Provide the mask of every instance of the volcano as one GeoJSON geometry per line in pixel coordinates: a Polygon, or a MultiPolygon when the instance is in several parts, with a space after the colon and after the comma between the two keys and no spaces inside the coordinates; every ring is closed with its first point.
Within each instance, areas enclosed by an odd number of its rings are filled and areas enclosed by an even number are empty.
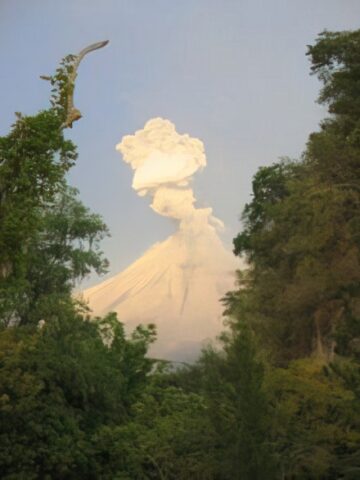
{"type": "Polygon", "coordinates": [[[235,270],[239,267],[238,262],[224,247],[218,234],[223,227],[222,222],[212,215],[212,208],[195,208],[196,199],[190,186],[193,174],[207,165],[204,146],[200,140],[177,132],[173,123],[166,119],[154,118],[146,123],[143,129],[132,135],[125,136],[117,146],[125,162],[129,163],[134,171],[133,188],[140,196],[149,195],[152,199],[151,208],[158,213],[176,220],[178,227],[177,231],[165,241],[155,244],[140,258],[121,273],[85,291],[84,296],[94,314],[99,316],[115,311],[129,332],[138,325],[152,323],[157,327],[157,340],[151,348],[150,356],[175,361],[193,361],[207,341],[214,340],[223,328],[222,315],[223,307],[220,300],[234,285],[235,270]]]}
{"type": "Polygon", "coordinates": [[[215,230],[209,232],[209,225],[203,232],[199,231],[194,236],[189,232],[182,229],[164,241],[153,246],[141,257],[125,270],[109,279],[85,291],[84,295],[95,315],[103,315],[109,312],[116,312],[120,321],[124,323],[127,331],[131,331],[138,325],[152,323],[157,327],[157,341],[152,347],[150,353],[153,357],[176,361],[192,361],[209,340],[214,340],[223,329],[223,307],[220,301],[227,291],[234,289],[234,270],[239,266],[232,254],[224,248],[215,230]]]}

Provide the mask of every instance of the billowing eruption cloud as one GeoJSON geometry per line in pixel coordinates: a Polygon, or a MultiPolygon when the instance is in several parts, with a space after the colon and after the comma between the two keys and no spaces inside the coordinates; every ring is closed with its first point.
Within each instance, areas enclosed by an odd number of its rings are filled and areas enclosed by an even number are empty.
{"type": "Polygon", "coordinates": [[[149,190],[155,190],[160,186],[166,184],[182,187],[188,185],[190,179],[195,172],[206,165],[206,160],[203,143],[195,138],[190,138],[188,134],[181,135],[176,132],[175,127],[170,121],[160,118],[156,118],[147,122],[143,130],[139,130],[133,135],[124,136],[122,140],[116,147],[122,154],[125,162],[129,163],[135,171],[133,182],[133,188],[141,194],[149,190]]]}
{"type": "Polygon", "coordinates": [[[196,213],[194,206],[195,199],[192,191],[188,186],[194,173],[206,165],[206,160],[203,142],[186,134],[182,135],[176,132],[175,127],[170,121],[160,118],[156,118],[147,122],[143,130],[138,131],[133,135],[125,136],[116,148],[122,153],[125,162],[129,163],[135,172],[132,185],[139,195],[149,194],[154,198],[151,206],[157,213],[184,221],[196,213]]]}
{"type": "Polygon", "coordinates": [[[117,311],[120,318],[130,329],[140,323],[154,322],[158,328],[158,340],[153,349],[153,354],[163,358],[183,360],[195,355],[205,340],[214,338],[222,329],[222,307],[219,300],[233,285],[233,274],[238,265],[231,253],[225,250],[217,233],[223,226],[222,222],[213,216],[211,208],[196,208],[194,194],[190,186],[193,175],[207,165],[203,143],[199,139],[177,133],[175,127],[168,119],[156,118],[147,122],[144,127],[133,135],[124,136],[116,148],[134,171],[132,186],[140,196],[148,195],[152,198],[151,208],[159,214],[176,219],[180,225],[177,232],[164,241],[155,245],[125,271],[84,292],[96,314],[103,314],[109,311],[117,311]]]}

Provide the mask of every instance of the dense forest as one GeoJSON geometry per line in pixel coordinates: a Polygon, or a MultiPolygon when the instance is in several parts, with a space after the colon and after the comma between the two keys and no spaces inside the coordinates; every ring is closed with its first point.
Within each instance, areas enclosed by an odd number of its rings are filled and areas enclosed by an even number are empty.
{"type": "Polygon", "coordinates": [[[328,107],[328,116],[309,138],[302,157],[296,161],[284,159],[255,173],[251,199],[242,213],[242,230],[234,240],[234,253],[246,259],[249,268],[238,273],[237,287],[223,299],[225,326],[219,345],[206,348],[195,364],[176,368],[167,362],[147,358],[148,345],[157,340],[155,326],[139,326],[129,337],[114,314],[91,320],[87,306],[72,296],[74,285],[91,271],[104,272],[108,264],[100,249],[100,240],[109,233],[101,218],[88,210],[79,200],[77,191],[67,184],[66,175],[77,159],[76,145],[64,137],[68,99],[74,87],[68,80],[74,66],[74,56],[66,57],[50,80],[52,91],[50,108],[30,117],[18,114],[9,134],[0,139],[0,477],[5,480],[59,479],[260,480],[336,479],[357,480],[360,476],[360,30],[351,32],[322,32],[308,51],[312,72],[323,82],[318,101],[328,107]]]}

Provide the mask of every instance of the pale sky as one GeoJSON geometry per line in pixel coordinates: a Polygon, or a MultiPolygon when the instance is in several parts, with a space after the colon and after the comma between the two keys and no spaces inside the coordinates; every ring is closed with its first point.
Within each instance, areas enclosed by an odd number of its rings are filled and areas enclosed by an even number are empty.
{"type": "Polygon", "coordinates": [[[52,74],[61,58],[69,53],[78,53],[85,45],[102,40],[111,40],[107,47],[86,57],[79,69],[74,102],[84,115],[66,135],[78,145],[79,159],[68,179],[79,189],[84,203],[103,216],[113,235],[102,244],[111,265],[110,275],[120,271],[136,259],[156,241],[162,241],[175,230],[175,225],[149,208],[149,198],[140,198],[131,187],[133,173],[115,149],[122,137],[143,128],[148,119],[161,116],[174,123],[178,132],[199,138],[205,145],[208,167],[195,175],[194,190],[198,207],[212,207],[215,215],[225,223],[224,243],[230,248],[232,239],[240,229],[239,215],[250,196],[252,176],[260,166],[271,164],[283,156],[299,158],[310,132],[314,131],[325,114],[324,108],[315,103],[320,86],[316,78],[309,75],[309,62],[306,56],[306,45],[314,43],[318,33],[324,30],[360,29],[360,0],[64,0],[0,0],[0,68],[1,102],[0,135],[6,134],[14,120],[14,111],[32,114],[48,106],[49,84],[39,79],[39,74],[52,74]]]}

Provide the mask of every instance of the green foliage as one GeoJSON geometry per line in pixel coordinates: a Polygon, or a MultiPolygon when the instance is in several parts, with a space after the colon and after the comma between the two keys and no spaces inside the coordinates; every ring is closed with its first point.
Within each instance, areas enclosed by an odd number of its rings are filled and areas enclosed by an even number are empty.
{"type": "Polygon", "coordinates": [[[325,31],[320,34],[316,43],[314,46],[309,46],[308,54],[311,58],[311,69],[313,73],[317,75],[324,85],[319,98],[319,102],[328,104],[330,112],[350,118],[358,121],[360,113],[359,88],[358,80],[360,73],[360,30],[349,32],[331,32],[325,31]]]}
{"type": "Polygon", "coordinates": [[[12,130],[8,136],[0,138],[0,218],[1,222],[0,239],[0,264],[3,270],[2,275],[6,276],[6,265],[9,264],[9,269],[16,269],[20,262],[19,257],[23,251],[22,247],[37,229],[38,225],[38,209],[47,204],[62,187],[65,174],[73,164],[76,158],[75,147],[71,142],[64,140],[57,115],[52,110],[41,112],[34,117],[19,117],[12,130]]]}
{"type": "MultiPolygon", "coordinates": [[[[287,184],[294,174],[295,165],[288,161],[283,160],[280,164],[275,164],[269,167],[261,167],[254,177],[252,184],[253,196],[253,200],[250,204],[246,204],[242,217],[245,225],[244,229],[234,240],[234,253],[237,255],[246,254],[251,262],[256,249],[257,259],[261,254],[261,250],[263,246],[257,243],[262,240],[261,234],[265,235],[273,229],[272,209],[289,194],[289,189],[287,184]]],[[[265,249],[265,260],[267,253],[265,249]]]]}
{"type": "Polygon", "coordinates": [[[203,398],[196,394],[186,394],[180,388],[159,386],[156,375],[134,404],[132,410],[132,420],[126,425],[112,429],[107,427],[101,431],[97,440],[98,448],[97,456],[108,455],[110,468],[106,469],[104,478],[139,479],[167,479],[186,480],[190,478],[197,480],[213,479],[214,459],[211,442],[211,428],[206,415],[206,408],[203,398]],[[115,467],[116,476],[111,476],[110,466],[115,467]]]}
{"type": "Polygon", "coordinates": [[[27,478],[55,478],[59,479],[98,478],[95,470],[104,466],[98,458],[95,462],[93,456],[98,432],[107,426],[124,424],[130,416],[130,409],[144,387],[153,362],[145,357],[148,346],[153,338],[153,330],[140,329],[129,339],[125,338],[123,327],[112,314],[97,323],[87,322],[80,316],[75,318],[71,309],[61,314],[56,322],[51,322],[34,333],[30,333],[23,327],[10,328],[0,333],[0,402],[1,445],[0,470],[4,479],[27,478]],[[112,344],[105,345],[102,339],[103,328],[112,330],[112,344]]]}
{"type": "Polygon", "coordinates": [[[354,394],[334,372],[332,368],[325,368],[323,364],[317,360],[307,359],[291,363],[288,368],[274,369],[267,377],[267,389],[273,407],[274,425],[273,435],[281,466],[284,477],[300,479],[319,478],[333,479],[337,478],[356,479],[360,472],[358,461],[358,453],[360,446],[360,411],[354,394]]]}
{"type": "Polygon", "coordinates": [[[26,279],[28,287],[26,291],[26,301],[22,305],[20,318],[22,323],[35,323],[49,315],[49,303],[56,302],[70,297],[72,289],[76,280],[80,280],[90,273],[92,269],[100,274],[105,272],[108,265],[99,248],[99,243],[107,232],[107,228],[99,215],[93,214],[77,199],[77,190],[66,187],[55,198],[53,204],[48,205],[39,211],[39,230],[29,245],[27,252],[29,264],[26,274],[26,279]]]}
{"type": "Polygon", "coordinates": [[[74,84],[68,81],[73,75],[76,56],[71,54],[63,58],[54,75],[50,77],[43,76],[42,78],[50,82],[51,86],[52,85],[50,102],[52,107],[62,119],[64,122],[67,112],[69,96],[73,95],[74,84]]]}
{"type": "Polygon", "coordinates": [[[231,336],[223,336],[224,348],[222,354],[210,349],[205,351],[200,361],[203,369],[204,394],[208,407],[208,414],[215,433],[215,447],[214,452],[217,470],[215,478],[227,479],[258,480],[275,478],[274,462],[272,457],[271,440],[268,434],[270,421],[267,398],[263,387],[264,375],[263,365],[258,359],[255,345],[252,334],[245,324],[240,324],[231,336]]]}
{"type": "Polygon", "coordinates": [[[51,80],[55,89],[51,109],[41,112],[34,116],[24,117],[18,114],[16,122],[7,136],[0,138],[0,323],[4,326],[14,323],[21,324],[38,322],[44,315],[56,311],[61,302],[71,301],[70,292],[74,282],[83,278],[93,269],[99,273],[104,272],[107,265],[98,246],[100,241],[108,230],[99,216],[90,213],[76,197],[76,191],[66,185],[66,173],[74,164],[77,157],[76,149],[72,142],[64,138],[61,125],[64,119],[64,98],[67,94],[66,76],[71,70],[68,59],[51,80]]]}

